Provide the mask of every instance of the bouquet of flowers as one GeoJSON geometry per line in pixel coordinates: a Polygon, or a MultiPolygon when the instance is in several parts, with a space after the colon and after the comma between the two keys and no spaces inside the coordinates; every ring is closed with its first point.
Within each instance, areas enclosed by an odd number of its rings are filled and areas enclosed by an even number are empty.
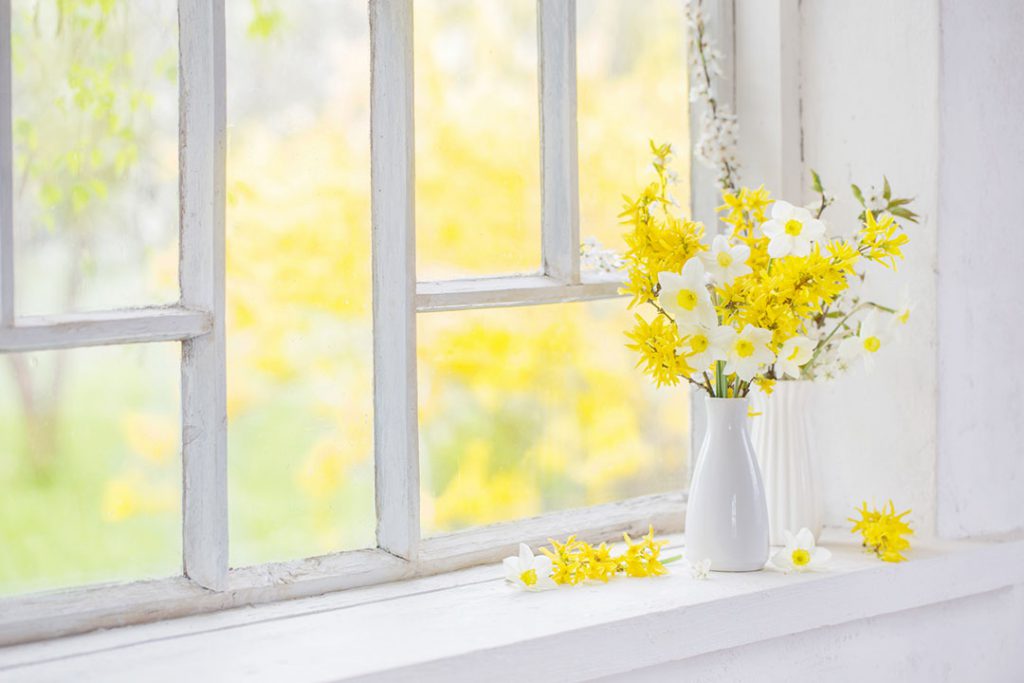
{"type": "Polygon", "coordinates": [[[775,380],[813,375],[816,364],[834,356],[848,361],[856,357],[870,358],[890,339],[890,323],[906,318],[906,312],[859,299],[850,287],[864,280],[864,264],[894,267],[908,238],[896,216],[914,220],[905,199],[893,199],[887,181],[882,195],[886,205],[868,206],[859,189],[854,189],[864,206],[856,233],[850,237],[830,236],[821,216],[832,202],[815,173],[813,179],[820,201],[814,210],[771,198],[765,188],[733,187],[732,172],[725,172],[720,218],[727,230],[710,238],[702,224],[681,215],[669,192],[671,145],[651,143],[656,177],[637,197],[628,197],[621,218],[629,227],[625,263],[628,276],[624,292],[632,297],[630,307],[647,306],[652,315],[637,314],[629,346],[640,354],[639,365],[660,385],[676,385],[683,379],[715,397],[744,397],[754,385],[769,393],[775,380]]]}

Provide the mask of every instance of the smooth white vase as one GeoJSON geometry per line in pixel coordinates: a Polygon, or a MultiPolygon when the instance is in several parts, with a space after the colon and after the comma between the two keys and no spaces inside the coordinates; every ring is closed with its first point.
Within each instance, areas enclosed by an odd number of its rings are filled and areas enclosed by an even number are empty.
{"type": "Polygon", "coordinates": [[[779,381],[770,397],[758,392],[751,397],[753,411],[761,414],[752,419],[752,438],[763,478],[769,514],[770,541],[773,546],[785,544],[784,532],[788,530],[794,533],[805,526],[818,538],[822,527],[822,502],[814,453],[813,432],[810,416],[813,405],[815,384],[809,381],[779,381]]]}
{"type": "Polygon", "coordinates": [[[693,562],[710,559],[712,571],[753,571],[762,569],[768,559],[769,549],[768,515],[763,485],[749,433],[748,403],[746,399],[706,398],[707,428],[692,479],[687,505],[685,538],[687,558],[693,562]]]}

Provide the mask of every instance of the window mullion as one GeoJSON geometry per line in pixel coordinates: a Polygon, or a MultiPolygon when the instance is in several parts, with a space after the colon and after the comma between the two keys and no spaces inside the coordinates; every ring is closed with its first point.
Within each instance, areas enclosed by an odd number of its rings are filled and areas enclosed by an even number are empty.
{"type": "Polygon", "coordinates": [[[577,117],[576,58],[576,0],[537,0],[539,60],[542,197],[542,250],[544,274],[562,282],[577,284],[580,280],[577,117]]]}
{"type": "Polygon", "coordinates": [[[180,181],[180,281],[182,306],[211,313],[212,329],[206,334],[183,342],[181,374],[183,482],[183,549],[185,574],[207,588],[219,590],[226,586],[228,563],[227,477],[226,465],[225,296],[225,254],[224,231],[225,191],[225,45],[223,0],[179,0],[180,181]]]}
{"type": "Polygon", "coordinates": [[[374,441],[378,546],[391,554],[414,560],[420,535],[418,436],[416,394],[416,304],[414,198],[413,10],[411,0],[372,0],[369,4],[371,32],[371,140],[374,360],[374,441]]]}
{"type": "Polygon", "coordinates": [[[0,327],[10,327],[14,321],[13,196],[12,104],[12,73],[11,62],[12,44],[11,21],[11,0],[0,0],[0,85],[0,327]]]}

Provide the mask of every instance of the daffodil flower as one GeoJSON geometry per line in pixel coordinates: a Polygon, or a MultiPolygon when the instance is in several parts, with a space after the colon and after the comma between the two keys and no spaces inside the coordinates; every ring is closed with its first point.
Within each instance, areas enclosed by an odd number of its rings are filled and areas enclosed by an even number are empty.
{"type": "Polygon", "coordinates": [[[718,235],[714,239],[710,250],[699,255],[705,266],[707,272],[716,284],[722,286],[730,284],[734,279],[752,272],[751,267],[747,264],[750,254],[750,247],[744,244],[730,246],[728,238],[723,235],[718,235]]]}
{"type": "Polygon", "coordinates": [[[795,571],[799,572],[821,570],[831,557],[831,552],[824,548],[816,546],[814,536],[808,528],[803,528],[794,536],[789,530],[785,531],[786,543],[785,548],[772,556],[771,561],[774,566],[786,572],[795,571]]]}
{"type": "Polygon", "coordinates": [[[732,327],[716,326],[710,329],[700,324],[678,325],[680,334],[686,338],[684,345],[686,352],[686,362],[699,373],[707,370],[714,361],[726,360],[728,356],[728,348],[725,342],[730,339],[729,332],[722,332],[723,329],[733,331],[732,327]]]}
{"type": "Polygon", "coordinates": [[[726,374],[736,374],[739,379],[749,383],[762,365],[771,364],[776,358],[769,346],[772,336],[772,331],[747,324],[739,334],[733,328],[726,326],[718,328],[712,335],[713,343],[726,347],[727,353],[725,370],[726,374]]]}
{"type": "Polygon", "coordinates": [[[810,253],[812,244],[818,241],[825,234],[825,224],[820,220],[813,218],[807,209],[793,205],[778,199],[772,206],[771,219],[761,226],[762,232],[769,238],[768,253],[772,258],[780,258],[790,255],[805,257],[810,253]]]}
{"type": "Polygon", "coordinates": [[[798,335],[786,340],[780,349],[775,364],[776,376],[785,375],[795,379],[799,378],[801,373],[801,367],[812,358],[816,342],[804,336],[798,335]]]}
{"type": "Polygon", "coordinates": [[[873,364],[874,357],[891,339],[891,329],[882,318],[878,311],[871,311],[861,324],[856,334],[843,340],[839,346],[838,353],[843,360],[850,362],[860,358],[864,359],[866,367],[870,369],[873,364]]]}
{"type": "Polygon", "coordinates": [[[513,585],[528,591],[539,591],[552,589],[558,586],[551,577],[552,565],[551,559],[544,555],[534,556],[530,548],[525,544],[520,543],[518,556],[511,556],[504,559],[503,564],[506,580],[513,585]]]}
{"type": "Polygon", "coordinates": [[[660,288],[659,303],[673,318],[678,325],[700,324],[710,328],[718,324],[717,316],[705,280],[705,272],[702,262],[696,258],[692,258],[686,262],[680,274],[663,271],[658,276],[660,288]]]}

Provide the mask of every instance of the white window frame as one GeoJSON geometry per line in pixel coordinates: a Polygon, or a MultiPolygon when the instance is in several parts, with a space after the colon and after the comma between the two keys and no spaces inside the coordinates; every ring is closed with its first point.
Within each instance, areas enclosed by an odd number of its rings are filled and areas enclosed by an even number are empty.
{"type": "MultiPolygon", "coordinates": [[[[618,277],[580,273],[575,0],[537,0],[542,184],[542,268],[538,274],[417,283],[415,276],[413,36],[413,0],[369,0],[371,47],[371,131],[375,491],[377,518],[377,548],[240,568],[229,567],[228,538],[225,348],[225,45],[224,0],[179,0],[180,212],[180,300],[176,305],[53,316],[18,316],[14,310],[11,103],[11,0],[0,2],[0,354],[134,343],[181,341],[183,573],[172,578],[90,586],[0,599],[0,646],[101,628],[321,593],[445,571],[500,559],[521,541],[540,544],[550,536],[576,533],[599,539],[654,525],[665,533],[683,528],[685,492],[654,495],[578,510],[573,510],[421,539],[416,374],[416,315],[427,312],[607,299],[618,296],[618,277]]],[[[725,82],[732,84],[733,0],[704,0],[725,56],[725,82]]],[[[712,219],[715,193],[712,175],[693,164],[692,202],[697,218],[712,219]]]]}

